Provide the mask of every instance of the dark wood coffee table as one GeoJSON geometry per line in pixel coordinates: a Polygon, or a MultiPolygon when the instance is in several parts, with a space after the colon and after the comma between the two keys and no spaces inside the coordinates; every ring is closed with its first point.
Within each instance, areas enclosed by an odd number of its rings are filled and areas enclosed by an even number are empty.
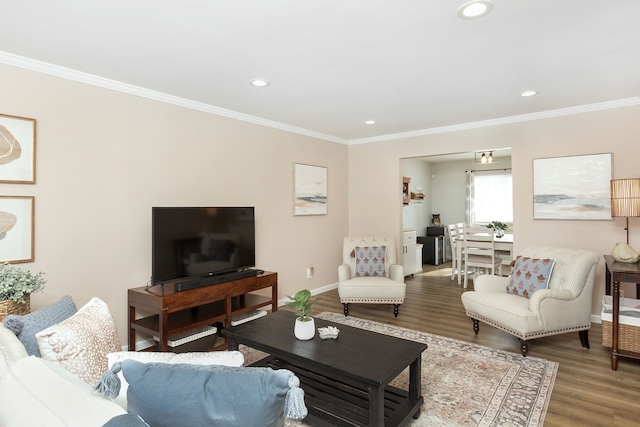
{"type": "Polygon", "coordinates": [[[316,327],[334,326],[341,330],[338,339],[321,340],[318,334],[311,340],[305,341],[297,340],[293,333],[295,314],[287,311],[277,311],[261,318],[241,325],[223,330],[228,339],[229,349],[234,350],[241,344],[266,352],[269,356],[251,365],[290,369],[297,375],[305,392],[305,402],[310,412],[306,421],[313,425],[350,426],[401,426],[412,418],[418,418],[423,400],[421,393],[421,355],[428,345],[331,322],[315,318],[316,327]],[[410,374],[409,389],[404,391],[388,384],[408,366],[410,374]]]}

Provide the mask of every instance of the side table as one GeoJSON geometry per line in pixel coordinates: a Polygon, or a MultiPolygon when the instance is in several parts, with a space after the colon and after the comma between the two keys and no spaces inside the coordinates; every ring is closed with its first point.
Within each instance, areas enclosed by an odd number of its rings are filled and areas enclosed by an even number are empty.
{"type": "Polygon", "coordinates": [[[612,309],[612,333],[611,364],[612,370],[617,370],[618,356],[639,359],[640,359],[640,353],[636,353],[624,351],[619,351],[618,347],[619,319],[620,289],[620,282],[636,283],[636,291],[640,293],[640,264],[636,263],[624,263],[615,261],[610,255],[604,255],[606,270],[605,275],[606,283],[605,292],[612,295],[613,308],[612,309]]]}

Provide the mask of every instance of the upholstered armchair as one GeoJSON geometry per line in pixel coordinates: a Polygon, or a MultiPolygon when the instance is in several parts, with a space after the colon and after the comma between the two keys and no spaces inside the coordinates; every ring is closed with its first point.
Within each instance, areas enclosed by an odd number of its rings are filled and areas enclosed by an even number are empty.
{"type": "Polygon", "coordinates": [[[385,304],[392,304],[394,308],[394,315],[398,317],[399,305],[403,303],[406,291],[406,286],[404,282],[404,267],[396,262],[395,244],[392,237],[344,237],[342,263],[338,268],[338,289],[345,316],[348,316],[349,304],[354,303],[385,304]]]}
{"type": "Polygon", "coordinates": [[[464,292],[461,297],[466,313],[473,319],[474,333],[478,334],[480,321],[495,327],[515,336],[520,339],[522,356],[526,356],[528,352],[528,341],[535,338],[578,331],[582,345],[585,349],[589,348],[588,334],[591,324],[592,290],[594,285],[595,271],[601,256],[594,252],[585,250],[541,245],[527,246],[522,252],[521,256],[540,260],[551,259],[555,260],[549,274],[534,272],[528,274],[515,269],[511,277],[502,277],[491,275],[480,275],[474,282],[474,291],[464,292]],[[548,286],[540,290],[514,289],[514,285],[520,282],[517,278],[518,273],[541,280],[547,275],[548,286]]]}

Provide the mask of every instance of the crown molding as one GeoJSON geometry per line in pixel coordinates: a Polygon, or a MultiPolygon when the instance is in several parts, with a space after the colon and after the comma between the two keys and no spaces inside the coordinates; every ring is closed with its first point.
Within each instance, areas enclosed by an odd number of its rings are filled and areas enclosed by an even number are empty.
{"type": "Polygon", "coordinates": [[[387,141],[487,127],[496,126],[590,112],[636,105],[640,105],[640,96],[600,103],[591,104],[528,114],[426,129],[415,131],[349,140],[261,118],[155,91],[63,67],[0,51],[0,63],[2,63],[91,85],[187,108],[259,125],[340,144],[353,145],[387,141]]]}
{"type": "Polygon", "coordinates": [[[10,65],[74,81],[162,102],[229,118],[319,139],[348,145],[348,140],[281,123],[199,102],[151,90],[67,68],[0,51],[0,62],[10,65]]]}
{"type": "Polygon", "coordinates": [[[605,102],[552,110],[488,120],[420,130],[416,131],[386,135],[374,137],[350,140],[348,144],[353,145],[394,140],[429,135],[453,132],[472,129],[516,123],[585,113],[616,108],[640,105],[640,96],[605,102]]]}

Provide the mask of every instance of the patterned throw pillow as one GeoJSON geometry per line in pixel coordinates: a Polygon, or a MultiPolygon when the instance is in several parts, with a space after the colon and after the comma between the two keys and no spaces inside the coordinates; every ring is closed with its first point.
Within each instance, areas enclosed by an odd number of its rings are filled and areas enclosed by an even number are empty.
{"type": "Polygon", "coordinates": [[[361,277],[370,276],[385,277],[386,275],[385,267],[386,255],[386,246],[373,246],[371,247],[355,247],[354,251],[355,253],[356,266],[355,277],[361,277]]]}
{"type": "Polygon", "coordinates": [[[98,298],[94,297],[74,315],[67,319],[36,334],[38,345],[43,359],[54,361],[86,382],[92,385],[96,383],[108,368],[107,359],[108,353],[116,352],[121,350],[120,344],[114,322],[106,303],[98,298]]]}
{"type": "Polygon", "coordinates": [[[547,288],[554,264],[556,260],[547,258],[542,259],[518,256],[514,262],[513,268],[513,272],[509,279],[509,282],[506,288],[507,293],[530,298],[533,293],[538,290],[547,288]]]}

